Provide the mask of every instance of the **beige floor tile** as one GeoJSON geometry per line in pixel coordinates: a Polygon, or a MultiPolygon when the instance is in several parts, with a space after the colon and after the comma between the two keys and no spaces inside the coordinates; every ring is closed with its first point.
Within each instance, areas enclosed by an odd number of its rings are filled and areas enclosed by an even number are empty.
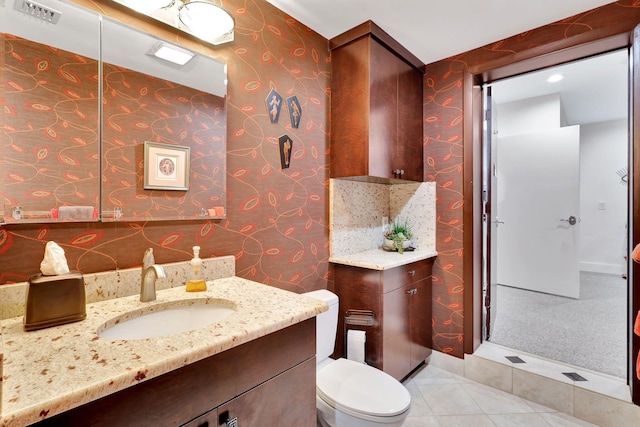
{"type": "Polygon", "coordinates": [[[440,427],[441,425],[435,416],[426,416],[414,417],[410,416],[406,418],[403,427],[440,427]]]}
{"type": "Polygon", "coordinates": [[[476,402],[468,395],[460,384],[418,384],[418,388],[427,403],[435,415],[454,415],[483,414],[484,412],[476,402]]]}
{"type": "Polygon", "coordinates": [[[481,408],[487,414],[504,414],[527,413],[535,413],[534,409],[527,405],[525,400],[512,394],[484,385],[475,383],[477,384],[463,384],[462,387],[481,408]]]}
{"type": "Polygon", "coordinates": [[[450,415],[446,416],[438,416],[437,419],[440,426],[445,427],[495,427],[495,425],[487,415],[450,415]]]}
{"type": "Polygon", "coordinates": [[[594,424],[576,418],[566,414],[555,412],[557,413],[545,413],[539,414],[553,427],[599,427],[594,424]]]}
{"type": "Polygon", "coordinates": [[[540,414],[532,413],[527,414],[495,414],[489,416],[492,422],[498,427],[548,427],[550,426],[540,414]]]}

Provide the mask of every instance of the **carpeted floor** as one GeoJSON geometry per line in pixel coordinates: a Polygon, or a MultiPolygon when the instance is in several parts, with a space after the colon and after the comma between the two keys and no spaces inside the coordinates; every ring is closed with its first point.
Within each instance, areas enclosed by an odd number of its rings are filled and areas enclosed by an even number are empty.
{"type": "Polygon", "coordinates": [[[490,341],[510,348],[622,378],[626,378],[627,350],[626,326],[627,308],[627,282],[617,275],[581,272],[581,298],[577,300],[499,285],[497,293],[497,314],[490,341]]]}

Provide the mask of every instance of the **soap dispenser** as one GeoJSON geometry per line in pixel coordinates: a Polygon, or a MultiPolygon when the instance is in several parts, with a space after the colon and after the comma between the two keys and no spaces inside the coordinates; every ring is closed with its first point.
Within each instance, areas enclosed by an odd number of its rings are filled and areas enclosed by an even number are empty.
{"type": "Polygon", "coordinates": [[[202,261],[199,257],[200,246],[193,246],[193,258],[190,262],[190,267],[189,278],[186,287],[186,292],[198,292],[207,290],[206,283],[203,277],[202,266],[202,261]]]}

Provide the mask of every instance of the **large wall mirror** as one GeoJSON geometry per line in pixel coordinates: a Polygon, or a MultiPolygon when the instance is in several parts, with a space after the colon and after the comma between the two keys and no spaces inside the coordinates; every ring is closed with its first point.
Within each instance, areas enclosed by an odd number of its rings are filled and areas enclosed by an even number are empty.
{"type": "Polygon", "coordinates": [[[177,48],[158,38],[70,3],[57,0],[40,0],[38,4],[55,11],[56,23],[19,11],[25,0],[7,0],[0,7],[0,24],[3,31],[2,73],[4,106],[0,131],[0,194],[4,223],[75,221],[134,221],[221,218],[225,216],[226,136],[226,65],[207,56],[182,51],[193,56],[183,66],[160,58],[159,47],[177,48]]]}

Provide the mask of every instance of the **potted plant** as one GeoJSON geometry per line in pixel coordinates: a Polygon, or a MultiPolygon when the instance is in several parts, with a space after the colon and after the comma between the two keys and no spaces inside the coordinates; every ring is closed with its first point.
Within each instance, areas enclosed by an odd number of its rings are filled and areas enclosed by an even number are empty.
{"type": "Polygon", "coordinates": [[[413,236],[412,231],[406,220],[403,224],[396,220],[394,221],[384,233],[385,242],[384,246],[390,249],[396,250],[401,254],[411,243],[411,239],[413,236]]]}

